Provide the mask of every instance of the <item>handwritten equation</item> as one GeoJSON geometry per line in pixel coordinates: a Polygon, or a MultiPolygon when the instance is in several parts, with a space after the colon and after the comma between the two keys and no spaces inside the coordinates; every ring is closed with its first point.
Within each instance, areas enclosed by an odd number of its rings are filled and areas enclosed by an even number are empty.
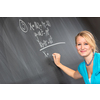
{"type": "Polygon", "coordinates": [[[50,36],[50,31],[51,25],[49,21],[47,20],[43,21],[45,22],[41,21],[40,23],[35,21],[33,23],[29,22],[27,24],[21,19],[19,19],[19,26],[22,32],[27,33],[29,31],[33,31],[35,37],[37,42],[38,42],[38,43],[40,47],[40,51],[42,51],[42,53],[46,56],[44,57],[49,57],[49,53],[44,50],[52,46],[54,46],[60,44],[65,44],[65,42],[63,42],[53,43],[53,39],[51,35],[50,36]]]}

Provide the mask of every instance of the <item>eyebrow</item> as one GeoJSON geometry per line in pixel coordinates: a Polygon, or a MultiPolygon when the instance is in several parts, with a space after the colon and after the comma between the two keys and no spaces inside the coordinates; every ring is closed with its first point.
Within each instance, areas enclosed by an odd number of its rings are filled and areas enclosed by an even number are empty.
{"type": "MultiPolygon", "coordinates": [[[[81,42],[77,42],[77,44],[81,44],[81,42]]],[[[83,43],[87,43],[89,42],[85,42],[83,43]]]]}

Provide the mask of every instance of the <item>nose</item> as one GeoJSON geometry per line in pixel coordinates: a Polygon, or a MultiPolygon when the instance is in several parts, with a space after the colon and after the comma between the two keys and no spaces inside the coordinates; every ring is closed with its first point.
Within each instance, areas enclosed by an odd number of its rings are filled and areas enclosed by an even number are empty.
{"type": "Polygon", "coordinates": [[[84,45],[82,43],[81,48],[82,49],[84,49],[84,45]]]}

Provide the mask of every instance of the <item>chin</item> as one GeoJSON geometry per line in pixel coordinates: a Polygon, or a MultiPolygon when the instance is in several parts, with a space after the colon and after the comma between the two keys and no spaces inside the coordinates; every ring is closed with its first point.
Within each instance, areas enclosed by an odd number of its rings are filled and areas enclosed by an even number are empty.
{"type": "Polygon", "coordinates": [[[80,56],[85,57],[89,54],[85,53],[80,53],[79,52],[80,56]]]}

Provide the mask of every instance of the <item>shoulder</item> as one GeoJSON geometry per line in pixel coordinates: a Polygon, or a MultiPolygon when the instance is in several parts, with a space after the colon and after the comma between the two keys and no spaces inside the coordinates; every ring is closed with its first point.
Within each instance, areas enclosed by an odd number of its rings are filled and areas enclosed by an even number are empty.
{"type": "Polygon", "coordinates": [[[94,54],[94,58],[95,62],[98,62],[100,59],[100,53],[95,52],[94,54]]]}
{"type": "Polygon", "coordinates": [[[94,55],[99,58],[100,58],[100,53],[95,52],[94,55]]]}
{"type": "Polygon", "coordinates": [[[95,65],[94,70],[96,77],[100,72],[100,53],[95,53],[94,56],[94,67],[95,65]]]}
{"type": "Polygon", "coordinates": [[[85,62],[83,61],[79,64],[78,68],[79,67],[83,66],[85,62]]]}
{"type": "Polygon", "coordinates": [[[95,53],[94,56],[94,60],[96,67],[97,65],[100,70],[100,53],[95,53]]]}
{"type": "Polygon", "coordinates": [[[82,70],[84,65],[84,61],[80,63],[78,67],[78,70],[82,70]]]}

